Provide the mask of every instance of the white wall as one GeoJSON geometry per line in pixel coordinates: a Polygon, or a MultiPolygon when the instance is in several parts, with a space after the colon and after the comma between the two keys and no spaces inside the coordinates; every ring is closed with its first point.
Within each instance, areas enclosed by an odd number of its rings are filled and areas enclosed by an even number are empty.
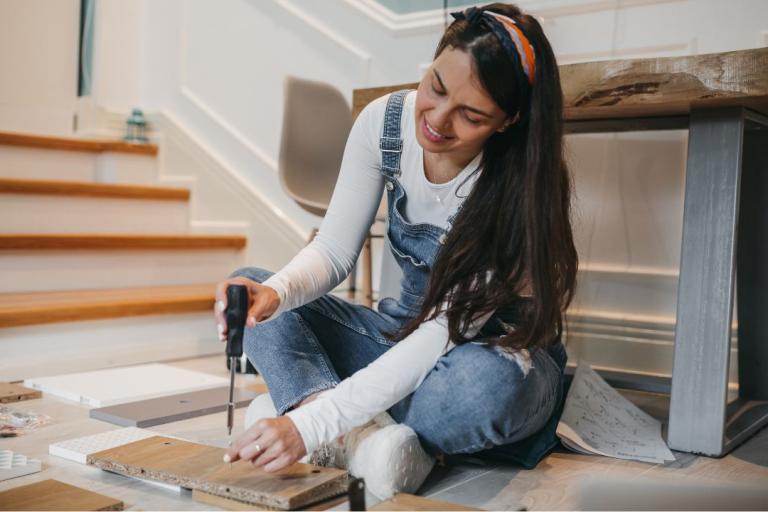
{"type": "Polygon", "coordinates": [[[79,0],[1,0],[0,5],[0,92],[0,130],[54,134],[72,133],[78,80],[79,0]]]}
{"type": "MultiPolygon", "coordinates": [[[[134,105],[169,115],[212,151],[223,165],[261,191],[266,201],[299,237],[320,221],[299,209],[280,189],[276,169],[281,123],[283,78],[289,74],[330,82],[351,98],[352,88],[415,81],[429,62],[443,26],[441,12],[395,15],[382,9],[372,0],[258,0],[98,0],[95,100],[109,110],[124,111],[134,105]]],[[[577,242],[582,260],[579,293],[573,309],[572,356],[585,358],[596,364],[667,374],[670,368],[682,211],[686,135],[685,131],[568,137],[577,195],[577,242]]],[[[540,17],[561,64],[602,59],[685,55],[768,46],[768,2],[761,0],[524,0],[518,5],[540,17]]]]}

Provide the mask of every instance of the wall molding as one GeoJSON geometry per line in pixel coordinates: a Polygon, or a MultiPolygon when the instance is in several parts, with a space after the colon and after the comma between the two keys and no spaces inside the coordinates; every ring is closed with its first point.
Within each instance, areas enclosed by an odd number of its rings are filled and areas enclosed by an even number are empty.
{"type": "MultiPolygon", "coordinates": [[[[186,128],[171,112],[164,110],[152,116],[156,124],[167,136],[175,137],[177,144],[181,144],[186,151],[193,153],[198,161],[206,162],[206,167],[227,187],[228,191],[234,194],[248,206],[256,216],[248,218],[248,223],[253,224],[255,219],[261,221],[259,225],[268,227],[275,236],[285,242],[289,251],[298,251],[305,243],[306,234],[304,229],[270,201],[255,185],[252,181],[247,179],[236,170],[227,164],[225,159],[220,156],[212,147],[186,128]]],[[[161,175],[165,173],[166,167],[161,159],[160,169],[161,175]]]]}
{"type": "Polygon", "coordinates": [[[647,55],[651,55],[662,56],[663,54],[690,55],[695,53],[696,43],[696,38],[686,42],[673,43],[661,45],[630,47],[599,51],[568,53],[561,53],[557,55],[557,61],[559,65],[578,62],[621,59],[636,58],[647,55]]]}
{"type": "Polygon", "coordinates": [[[288,0],[277,0],[276,4],[311,28],[335,43],[340,48],[350,53],[363,62],[364,68],[364,83],[368,83],[370,76],[370,70],[372,59],[371,54],[358,46],[316,18],[311,16],[293,3],[288,0]]]}
{"type": "MultiPolygon", "coordinates": [[[[407,35],[433,32],[443,29],[445,21],[442,9],[428,10],[414,13],[402,14],[395,13],[374,0],[344,0],[348,5],[352,6],[393,33],[399,35],[407,35]]],[[[551,0],[547,2],[532,0],[519,0],[516,4],[524,11],[529,12],[542,22],[561,17],[581,15],[619,9],[626,9],[664,3],[678,3],[686,0],[600,0],[582,3],[578,5],[569,4],[566,0],[551,0]]],[[[458,10],[462,7],[454,7],[449,10],[458,10]]]]}
{"type": "Polygon", "coordinates": [[[180,87],[180,94],[193,106],[201,112],[221,129],[229,135],[240,145],[255,157],[260,160],[262,164],[274,172],[278,172],[278,163],[276,159],[269,155],[267,151],[255,144],[238,129],[230,123],[212,107],[186,85],[180,87]]]}

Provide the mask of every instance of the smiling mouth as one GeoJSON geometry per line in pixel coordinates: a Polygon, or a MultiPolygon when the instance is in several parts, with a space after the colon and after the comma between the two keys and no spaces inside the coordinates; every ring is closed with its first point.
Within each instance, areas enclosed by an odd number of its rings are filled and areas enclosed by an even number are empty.
{"type": "Polygon", "coordinates": [[[424,117],[423,128],[424,128],[424,132],[428,139],[434,142],[440,142],[446,140],[452,139],[453,137],[446,136],[442,134],[436,130],[427,122],[426,117],[424,117]]]}

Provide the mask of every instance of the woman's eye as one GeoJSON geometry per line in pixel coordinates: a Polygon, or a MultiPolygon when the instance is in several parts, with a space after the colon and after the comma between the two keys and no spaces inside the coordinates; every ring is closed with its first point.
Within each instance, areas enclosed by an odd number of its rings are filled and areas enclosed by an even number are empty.
{"type": "Polygon", "coordinates": [[[439,95],[443,95],[446,93],[443,91],[439,91],[433,86],[431,86],[434,93],[438,94],[439,95]]]}
{"type": "Polygon", "coordinates": [[[474,119],[470,117],[465,114],[465,118],[468,119],[466,120],[473,124],[477,124],[481,121],[478,119],[474,119]]]}

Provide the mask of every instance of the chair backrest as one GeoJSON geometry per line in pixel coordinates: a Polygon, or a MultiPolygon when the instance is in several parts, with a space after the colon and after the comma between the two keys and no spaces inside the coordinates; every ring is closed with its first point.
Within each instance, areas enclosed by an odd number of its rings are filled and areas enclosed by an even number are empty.
{"type": "Polygon", "coordinates": [[[284,81],[284,110],[279,161],[279,172],[281,183],[287,194],[306,210],[321,216],[325,214],[337,179],[347,138],[352,126],[351,108],[340,91],[326,83],[307,80],[289,76],[284,81]]]}

